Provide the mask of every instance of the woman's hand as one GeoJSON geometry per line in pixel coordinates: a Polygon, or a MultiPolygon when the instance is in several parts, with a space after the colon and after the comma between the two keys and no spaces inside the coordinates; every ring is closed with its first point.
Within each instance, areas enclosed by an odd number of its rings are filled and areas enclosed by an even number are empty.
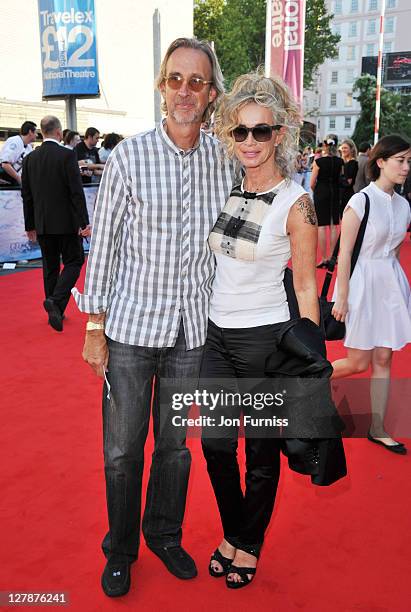
{"type": "Polygon", "coordinates": [[[337,321],[345,322],[346,317],[348,310],[348,299],[338,298],[337,299],[332,309],[331,313],[337,321]]]}

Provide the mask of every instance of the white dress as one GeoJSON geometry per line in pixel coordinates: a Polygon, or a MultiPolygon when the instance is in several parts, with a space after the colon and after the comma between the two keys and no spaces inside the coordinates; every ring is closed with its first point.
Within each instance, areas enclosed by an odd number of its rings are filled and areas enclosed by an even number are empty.
{"type": "MultiPolygon", "coordinates": [[[[351,197],[346,208],[351,207],[362,220],[365,210],[365,197],[362,192],[367,192],[370,199],[370,211],[361,251],[349,284],[348,311],[346,319],[346,334],[344,345],[349,348],[368,350],[378,347],[386,347],[397,351],[411,341],[411,305],[410,286],[406,276],[395,254],[395,250],[404,240],[411,218],[409,203],[397,193],[391,196],[383,191],[372,182],[368,186],[351,197]]],[[[334,301],[337,293],[337,284],[333,296],[334,301]]]]}

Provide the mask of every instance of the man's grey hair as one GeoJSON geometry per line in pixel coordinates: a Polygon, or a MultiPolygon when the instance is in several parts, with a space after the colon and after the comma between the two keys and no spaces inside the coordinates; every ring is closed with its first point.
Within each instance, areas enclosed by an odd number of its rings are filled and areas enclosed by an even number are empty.
{"type": "Polygon", "coordinates": [[[57,117],[50,115],[44,117],[41,121],[40,125],[41,131],[46,136],[53,133],[58,129],[62,130],[62,126],[60,121],[57,117]]]}
{"type": "MultiPolygon", "coordinates": [[[[166,71],[167,63],[173,52],[180,48],[199,50],[206,54],[210,62],[212,69],[212,86],[216,91],[217,95],[215,100],[210,102],[203,116],[203,121],[208,121],[212,115],[217,105],[220,98],[224,92],[224,81],[221,69],[216,55],[213,49],[209,43],[193,38],[188,38],[182,37],[173,41],[168,48],[163,59],[160,67],[160,71],[155,84],[157,89],[161,92],[160,88],[165,81],[167,75],[166,71]]],[[[167,115],[167,107],[164,98],[162,98],[161,110],[167,115]]]]}

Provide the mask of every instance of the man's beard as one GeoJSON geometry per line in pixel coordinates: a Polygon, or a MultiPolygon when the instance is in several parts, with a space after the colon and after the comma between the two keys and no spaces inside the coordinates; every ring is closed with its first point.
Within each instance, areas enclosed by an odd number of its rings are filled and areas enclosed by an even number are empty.
{"type": "Polygon", "coordinates": [[[197,109],[192,109],[194,110],[188,112],[186,111],[180,111],[175,108],[170,111],[170,115],[177,124],[183,125],[187,125],[195,123],[200,123],[202,120],[203,112],[197,109]]]}

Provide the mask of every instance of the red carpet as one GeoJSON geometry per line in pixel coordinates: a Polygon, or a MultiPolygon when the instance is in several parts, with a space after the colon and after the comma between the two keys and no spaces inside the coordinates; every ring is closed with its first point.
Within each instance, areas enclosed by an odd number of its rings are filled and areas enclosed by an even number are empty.
{"type": "MultiPolygon", "coordinates": [[[[42,296],[41,270],[0,277],[3,345],[1,371],[2,421],[0,442],[1,464],[1,532],[0,591],[68,591],[72,611],[117,610],[192,611],[249,610],[365,612],[407,612],[410,608],[409,552],[410,548],[410,456],[395,456],[361,439],[345,440],[350,476],[329,488],[310,487],[306,478],[292,474],[284,464],[276,508],[253,586],[237,592],[227,590],[223,581],[210,579],[207,570],[209,555],[222,537],[217,512],[198,440],[190,440],[193,458],[183,544],[195,556],[200,574],[194,581],[182,582],[168,574],[158,559],[142,544],[139,562],[132,567],[132,589],[126,598],[111,601],[102,594],[99,581],[104,562],[99,546],[106,527],[105,498],[101,442],[100,383],[81,359],[84,317],[70,304],[63,334],[58,334],[46,325],[46,316],[41,306],[42,296]]],[[[394,356],[394,377],[410,375],[411,346],[394,356]]],[[[408,273],[411,269],[411,245],[409,241],[403,246],[403,263],[408,273]]],[[[330,345],[330,359],[345,354],[341,344],[330,345]]],[[[148,469],[152,445],[150,437],[146,451],[148,469]]]]}

